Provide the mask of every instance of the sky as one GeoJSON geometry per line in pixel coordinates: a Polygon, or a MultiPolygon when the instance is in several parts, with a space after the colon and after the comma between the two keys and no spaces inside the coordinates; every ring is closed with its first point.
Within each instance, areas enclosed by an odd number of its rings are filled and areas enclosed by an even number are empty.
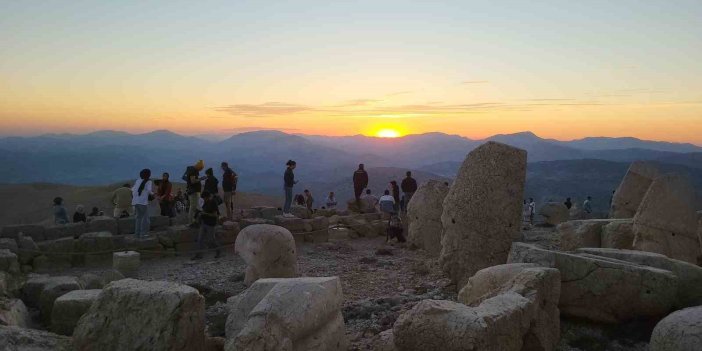
{"type": "Polygon", "coordinates": [[[529,130],[543,137],[566,140],[591,136],[631,136],[653,140],[702,143],[702,0],[654,1],[628,0],[450,1],[30,1],[0,1],[0,135],[33,135],[58,132],[78,133],[109,129],[136,132],[167,129],[184,134],[228,134],[261,129],[274,129],[296,133],[334,135],[401,135],[436,131],[476,138],[529,130]]]}

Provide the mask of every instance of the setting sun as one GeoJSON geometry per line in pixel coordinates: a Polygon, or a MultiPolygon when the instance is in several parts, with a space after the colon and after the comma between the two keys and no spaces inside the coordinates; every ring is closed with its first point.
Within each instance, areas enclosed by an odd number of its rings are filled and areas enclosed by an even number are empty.
{"type": "Polygon", "coordinates": [[[383,138],[395,138],[400,137],[400,133],[398,131],[391,129],[381,129],[377,131],[375,135],[378,137],[383,138]]]}

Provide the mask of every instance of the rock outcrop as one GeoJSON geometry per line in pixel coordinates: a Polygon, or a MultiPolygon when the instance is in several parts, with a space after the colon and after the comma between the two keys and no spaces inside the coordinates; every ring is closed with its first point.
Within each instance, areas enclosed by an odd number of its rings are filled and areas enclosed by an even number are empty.
{"type": "Polygon", "coordinates": [[[297,259],[295,242],[293,237],[289,230],[275,225],[260,224],[248,226],[241,231],[236,240],[235,247],[236,253],[240,255],[247,264],[244,283],[249,285],[261,278],[291,278],[297,276],[297,259]]]}
{"type": "Polygon", "coordinates": [[[690,184],[687,179],[682,176],[673,174],[669,174],[658,177],[654,180],[641,203],[633,222],[633,231],[635,236],[633,247],[637,250],[659,253],[675,259],[681,260],[695,264],[700,253],[700,245],[697,233],[697,220],[694,205],[694,189],[690,184]]]}
{"type": "Polygon", "coordinates": [[[651,338],[649,348],[650,351],[699,351],[702,347],[702,306],[698,306],[674,312],[659,322],[654,329],[651,338]]]}
{"type": "Polygon", "coordinates": [[[0,344],[4,350],[11,351],[73,351],[74,349],[71,344],[71,338],[58,335],[44,331],[26,328],[16,327],[0,326],[0,344]]]}
{"type": "Polygon", "coordinates": [[[100,350],[104,351],[115,350],[203,350],[205,345],[204,322],[204,297],[200,295],[196,289],[176,283],[159,281],[143,281],[132,279],[124,279],[109,284],[90,307],[88,311],[79,321],[73,333],[73,342],[76,350],[100,350]]]}
{"type": "Polygon", "coordinates": [[[538,214],[543,217],[545,223],[549,225],[554,226],[558,225],[569,220],[570,216],[569,210],[564,204],[556,202],[547,202],[539,209],[538,214]]]}
{"type": "Polygon", "coordinates": [[[637,211],[653,180],[659,176],[659,172],[657,168],[654,164],[648,162],[636,161],[631,164],[627,172],[619,186],[614,193],[610,210],[609,218],[632,218],[636,215],[637,211]]]}
{"type": "Polygon", "coordinates": [[[603,226],[609,223],[609,220],[591,219],[593,220],[578,220],[565,222],[558,225],[557,230],[560,236],[561,246],[561,250],[566,251],[571,251],[583,247],[601,247],[601,235],[603,226]]]}
{"type": "Polygon", "coordinates": [[[76,290],[66,293],[55,300],[53,307],[51,325],[51,331],[58,334],[71,336],[80,318],[88,311],[90,307],[97,299],[102,290],[98,289],[90,290],[76,290]]]}
{"type": "Polygon", "coordinates": [[[29,327],[30,321],[30,315],[24,303],[20,299],[0,297],[0,326],[8,326],[29,327]]]}
{"type": "Polygon", "coordinates": [[[506,262],[513,238],[517,236],[520,228],[527,155],[526,151],[495,142],[487,142],[474,150],[468,155],[461,168],[443,203],[442,223],[443,233],[440,260],[441,267],[458,286],[463,286],[471,276],[481,269],[506,262]]]}
{"type": "Polygon", "coordinates": [[[626,249],[628,250],[633,249],[634,236],[633,229],[633,219],[623,219],[619,220],[614,220],[603,227],[601,235],[601,248],[626,249]]]}
{"type": "Polygon", "coordinates": [[[258,350],[263,351],[286,350],[307,350],[312,351],[345,350],[349,347],[345,334],[345,328],[341,310],[343,299],[340,282],[337,277],[322,277],[318,278],[260,279],[242,293],[227,300],[230,311],[226,324],[226,339],[225,350],[229,351],[258,350]]]}
{"type": "Polygon", "coordinates": [[[442,228],[441,217],[443,210],[443,202],[448,192],[449,187],[444,182],[435,180],[432,180],[420,186],[413,196],[408,205],[407,215],[408,221],[408,241],[418,247],[424,249],[433,256],[438,256],[441,251],[441,238],[442,228]]]}

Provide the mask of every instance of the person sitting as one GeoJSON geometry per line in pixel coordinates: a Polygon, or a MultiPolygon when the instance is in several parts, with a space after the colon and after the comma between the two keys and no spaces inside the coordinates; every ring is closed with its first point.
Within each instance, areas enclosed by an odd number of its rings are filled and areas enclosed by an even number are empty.
{"type": "Polygon", "coordinates": [[[73,217],[73,223],[78,223],[83,222],[83,223],[87,222],[87,219],[84,210],[84,206],[82,205],[77,205],[73,217]]]}
{"type": "Polygon", "coordinates": [[[302,194],[299,194],[295,195],[295,205],[299,206],[306,207],[306,202],[305,198],[302,194]]]}
{"type": "Polygon", "coordinates": [[[53,201],[53,206],[54,220],[55,224],[65,224],[69,223],[69,222],[66,210],[63,206],[63,199],[60,197],[56,197],[53,201]]]}
{"type": "Polygon", "coordinates": [[[371,189],[366,189],[365,195],[362,198],[362,212],[365,213],[375,213],[376,211],[376,205],[377,207],[379,201],[377,197],[373,195],[371,189]]]}
{"type": "Polygon", "coordinates": [[[98,207],[93,207],[90,213],[89,215],[88,213],[88,217],[96,217],[101,216],[104,214],[101,210],[100,212],[98,207]]]}
{"type": "Polygon", "coordinates": [[[309,211],[312,211],[314,200],[310,191],[311,190],[305,189],[304,191],[305,205],[309,211]]]}
{"type": "Polygon", "coordinates": [[[330,192],[328,196],[325,201],[326,205],[326,208],[332,210],[332,209],[336,209],[336,207],[338,203],[336,199],[335,194],[334,192],[330,192]]]}
{"type": "Polygon", "coordinates": [[[385,190],[384,194],[379,200],[379,205],[381,212],[385,213],[386,214],[393,214],[397,212],[395,198],[390,194],[390,190],[385,190]]]}

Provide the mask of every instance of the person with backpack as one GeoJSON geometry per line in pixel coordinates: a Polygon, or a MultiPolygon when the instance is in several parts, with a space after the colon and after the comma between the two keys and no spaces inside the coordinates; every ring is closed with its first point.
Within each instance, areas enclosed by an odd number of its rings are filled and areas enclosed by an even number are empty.
{"type": "Polygon", "coordinates": [[[152,181],[150,179],[151,173],[150,169],[143,169],[140,173],[140,179],[136,182],[132,188],[132,205],[134,206],[136,214],[135,227],[135,237],[139,239],[148,238],[148,234],[150,225],[150,220],[148,210],[148,204],[154,197],[152,181]]]}
{"type": "Polygon", "coordinates": [[[203,259],[203,250],[205,250],[205,241],[209,242],[207,246],[216,248],[215,258],[221,257],[220,246],[216,238],[216,227],[219,217],[219,205],[216,200],[209,191],[204,190],[201,196],[204,201],[200,215],[201,226],[198,236],[198,251],[192,259],[193,260],[203,259]]]}
{"type": "Polygon", "coordinates": [[[67,212],[63,205],[63,200],[60,196],[53,199],[53,203],[54,223],[57,224],[65,224],[69,223],[67,212]]]}
{"type": "Polygon", "coordinates": [[[286,169],[283,178],[284,182],[285,200],[283,208],[283,217],[289,218],[296,217],[290,213],[290,209],[292,204],[293,196],[293,187],[297,182],[294,178],[294,173],[293,171],[296,167],[296,162],[292,160],[288,160],[286,164],[286,169]]]}
{"type": "Polygon", "coordinates": [[[358,203],[364,188],[365,189],[368,186],[369,178],[367,173],[364,168],[364,164],[359,164],[358,169],[354,172],[353,177],[353,182],[355,198],[358,203]]]}
{"type": "Polygon", "coordinates": [[[411,171],[406,171],[406,178],[404,178],[401,184],[401,189],[403,193],[403,197],[402,208],[403,212],[406,212],[409,202],[416,191],[417,191],[418,187],[416,180],[411,176],[411,171]]]}
{"type": "Polygon", "coordinates": [[[238,180],[238,176],[229,166],[227,162],[222,162],[221,167],[223,171],[222,180],[223,200],[225,205],[226,211],[226,215],[228,219],[233,219],[233,201],[236,191],[238,180]]]}
{"type": "Polygon", "coordinates": [[[199,172],[204,169],[204,160],[199,160],[195,165],[187,167],[182,179],[186,182],[186,191],[188,196],[189,210],[189,219],[191,223],[190,227],[197,227],[199,226],[196,219],[196,214],[200,211],[199,202],[200,196],[202,189],[201,181],[208,177],[200,177],[199,172]]]}
{"type": "Polygon", "coordinates": [[[124,184],[123,186],[117,189],[113,193],[112,198],[112,202],[114,206],[113,217],[118,218],[130,217],[132,210],[132,195],[131,186],[128,184],[124,184]]]}
{"type": "Polygon", "coordinates": [[[159,186],[158,185],[157,197],[159,201],[160,208],[160,212],[161,216],[174,217],[173,201],[172,188],[172,184],[169,180],[169,173],[163,173],[161,182],[159,186]]]}

